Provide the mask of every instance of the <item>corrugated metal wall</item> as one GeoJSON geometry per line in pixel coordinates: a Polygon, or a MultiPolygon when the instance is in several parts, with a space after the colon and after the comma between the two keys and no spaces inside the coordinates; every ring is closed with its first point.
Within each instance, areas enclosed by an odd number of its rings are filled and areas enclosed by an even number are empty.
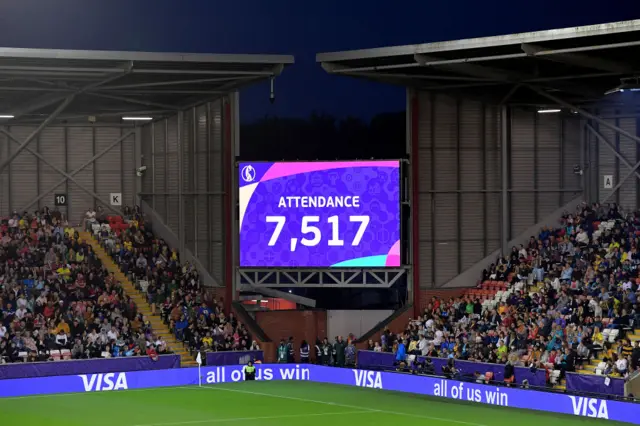
{"type": "MultiPolygon", "coordinates": [[[[501,211],[500,111],[498,107],[471,100],[457,99],[436,93],[420,93],[419,98],[419,132],[418,153],[413,153],[422,172],[418,178],[420,215],[419,220],[420,268],[419,273],[422,288],[441,286],[500,247],[501,211]]],[[[509,175],[509,205],[511,220],[508,239],[514,237],[580,193],[580,177],[573,174],[573,167],[580,161],[580,146],[579,119],[560,115],[545,115],[515,109],[510,112],[509,175]]]]}
{"type": "Polygon", "coordinates": [[[178,126],[179,115],[143,126],[141,137],[143,163],[147,168],[142,180],[142,197],[162,218],[165,223],[178,237],[183,233],[185,245],[218,282],[223,282],[224,203],[223,178],[224,169],[223,156],[223,101],[219,100],[185,111],[180,115],[182,126],[178,126]],[[180,222],[180,199],[183,205],[183,226],[180,222]]]}
{"type": "MultiPolygon", "coordinates": [[[[85,126],[87,127],[46,127],[39,136],[28,145],[29,149],[40,154],[54,166],[70,174],[85,188],[97,194],[105,203],[96,200],[71,181],[61,183],[65,177],[27,150],[23,150],[0,175],[0,214],[7,215],[14,211],[34,210],[48,206],[54,209],[54,193],[67,194],[67,207],[60,207],[60,211],[68,217],[72,225],[80,224],[87,209],[109,202],[110,193],[122,193],[122,206],[136,204],[134,143],[136,134],[129,128],[85,126]],[[114,146],[95,162],[91,161],[93,157],[102,152],[128,132],[132,133],[121,142],[114,146]],[[82,166],[86,166],[76,174],[72,173],[82,166]]],[[[19,144],[0,133],[0,161],[4,161],[17,148],[19,144]]],[[[23,141],[36,127],[8,126],[4,128],[23,141]]]]}
{"type": "MultiPolygon", "coordinates": [[[[637,142],[593,121],[589,121],[588,125],[592,126],[605,139],[600,141],[593,133],[587,131],[586,136],[589,148],[588,157],[593,179],[592,186],[594,190],[593,199],[604,202],[621,204],[628,212],[640,209],[640,186],[635,175],[630,176],[617,190],[616,187],[632,170],[622,161],[613,154],[614,149],[633,166],[640,161],[640,153],[637,142]],[[613,188],[606,188],[605,183],[605,176],[611,176],[613,188]]],[[[608,110],[597,112],[607,122],[635,136],[640,136],[640,130],[637,117],[626,116],[619,111],[608,110]]]]}

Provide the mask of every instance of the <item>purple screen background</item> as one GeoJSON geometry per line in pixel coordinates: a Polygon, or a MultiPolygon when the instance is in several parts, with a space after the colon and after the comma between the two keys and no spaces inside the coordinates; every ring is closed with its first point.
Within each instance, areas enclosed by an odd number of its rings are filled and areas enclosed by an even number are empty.
{"type": "Polygon", "coordinates": [[[239,174],[241,214],[240,239],[240,267],[400,267],[400,190],[399,161],[265,163],[240,163],[239,174]],[[277,207],[281,196],[360,196],[360,206],[356,208],[277,207]],[[305,235],[301,233],[302,216],[320,216],[320,222],[312,224],[320,229],[321,241],[316,247],[306,247],[299,242],[305,235]],[[359,246],[350,245],[361,223],[349,221],[349,217],[355,215],[365,215],[371,218],[359,246]],[[277,224],[266,222],[266,216],[286,216],[286,223],[274,247],[267,246],[277,224]],[[339,238],[345,241],[342,247],[328,246],[332,233],[332,226],[327,221],[329,216],[339,215],[339,238]],[[253,168],[255,176],[247,182],[246,175],[247,166],[253,168]],[[290,248],[292,238],[297,238],[298,242],[294,253],[290,248]],[[246,207],[243,212],[243,202],[246,207]]]}

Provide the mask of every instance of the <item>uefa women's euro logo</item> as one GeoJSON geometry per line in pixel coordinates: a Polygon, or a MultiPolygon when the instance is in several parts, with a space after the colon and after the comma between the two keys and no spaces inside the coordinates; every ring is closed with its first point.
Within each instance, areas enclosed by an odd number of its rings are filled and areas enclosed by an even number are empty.
{"type": "Polygon", "coordinates": [[[246,165],[248,166],[243,167],[241,173],[241,175],[243,179],[246,183],[250,183],[254,181],[256,177],[256,171],[254,167],[250,165],[246,165]]]}

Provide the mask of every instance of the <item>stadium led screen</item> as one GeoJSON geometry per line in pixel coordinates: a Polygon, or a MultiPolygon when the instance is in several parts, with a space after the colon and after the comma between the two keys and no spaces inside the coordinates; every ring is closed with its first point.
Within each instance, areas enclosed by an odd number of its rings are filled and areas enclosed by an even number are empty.
{"type": "Polygon", "coordinates": [[[387,161],[239,163],[239,254],[241,267],[294,267],[331,268],[400,267],[400,161],[387,161]]]}

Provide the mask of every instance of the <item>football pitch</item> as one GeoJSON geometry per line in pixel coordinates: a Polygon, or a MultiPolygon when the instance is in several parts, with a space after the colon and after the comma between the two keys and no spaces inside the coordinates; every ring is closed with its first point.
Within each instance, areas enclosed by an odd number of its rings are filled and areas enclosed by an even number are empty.
{"type": "Polygon", "coordinates": [[[396,392],[299,381],[257,381],[210,385],[199,387],[173,387],[122,391],[45,395],[0,399],[0,426],[33,426],[37,425],[58,426],[157,426],[222,425],[226,424],[280,426],[294,425],[315,426],[365,425],[496,426],[576,426],[588,424],[625,424],[615,422],[485,405],[474,404],[396,392]]]}

